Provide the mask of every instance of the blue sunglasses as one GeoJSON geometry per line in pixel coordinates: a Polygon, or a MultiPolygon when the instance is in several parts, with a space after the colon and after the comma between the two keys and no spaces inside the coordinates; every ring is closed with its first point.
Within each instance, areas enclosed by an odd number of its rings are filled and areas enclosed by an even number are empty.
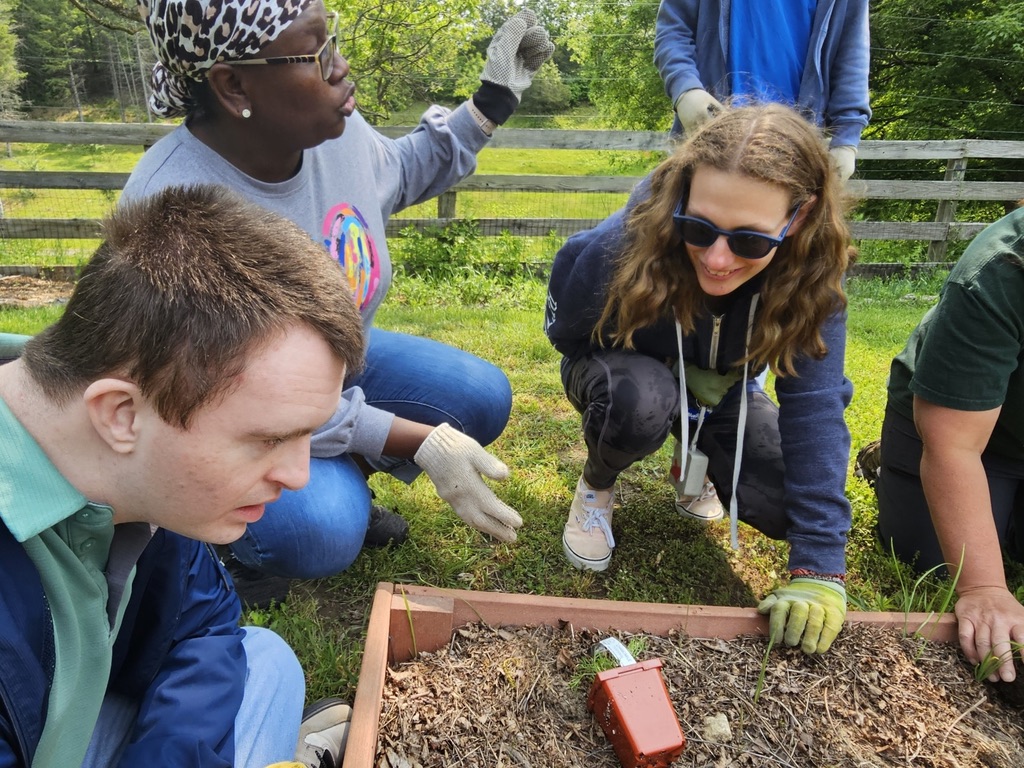
{"type": "Polygon", "coordinates": [[[788,222],[776,238],[762,233],[750,230],[728,230],[720,229],[707,220],[683,214],[683,200],[680,201],[673,215],[673,220],[684,242],[697,247],[706,248],[711,246],[720,236],[724,236],[731,251],[741,258],[754,260],[764,258],[775,248],[782,244],[802,205],[796,205],[788,222]]]}

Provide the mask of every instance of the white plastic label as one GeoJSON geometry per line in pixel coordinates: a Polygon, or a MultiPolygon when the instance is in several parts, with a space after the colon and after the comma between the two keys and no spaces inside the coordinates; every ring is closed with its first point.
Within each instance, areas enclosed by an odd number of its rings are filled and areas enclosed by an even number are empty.
{"type": "Polygon", "coordinates": [[[611,637],[606,637],[600,641],[595,645],[593,650],[595,655],[599,652],[603,651],[608,653],[617,661],[619,666],[626,666],[635,663],[636,660],[629,651],[617,638],[611,637]]]}

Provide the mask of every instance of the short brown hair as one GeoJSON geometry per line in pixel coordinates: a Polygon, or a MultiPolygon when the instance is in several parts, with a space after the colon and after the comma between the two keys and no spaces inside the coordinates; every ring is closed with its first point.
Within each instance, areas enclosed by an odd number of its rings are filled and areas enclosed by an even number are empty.
{"type": "Polygon", "coordinates": [[[194,412],[226,389],[232,377],[241,372],[250,353],[293,324],[303,324],[319,334],[350,373],[362,368],[365,341],[361,320],[337,263],[299,227],[222,187],[201,185],[188,187],[170,187],[145,200],[121,205],[104,223],[105,239],[85,267],[61,319],[28,342],[22,357],[28,370],[47,396],[61,404],[99,378],[118,375],[136,383],[164,420],[186,429],[194,412]]]}

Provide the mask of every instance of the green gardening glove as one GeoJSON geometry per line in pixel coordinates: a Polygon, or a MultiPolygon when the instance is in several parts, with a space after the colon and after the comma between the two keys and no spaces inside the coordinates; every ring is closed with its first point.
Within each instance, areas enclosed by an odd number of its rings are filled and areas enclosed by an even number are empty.
{"type": "Polygon", "coordinates": [[[846,615],[846,595],[844,586],[834,582],[802,577],[792,579],[789,584],[774,591],[758,605],[758,611],[762,614],[770,614],[769,629],[773,643],[783,639],[786,645],[792,647],[799,644],[804,654],[826,653],[842,628],[846,615]]]}
{"type": "Polygon", "coordinates": [[[684,369],[687,389],[695,396],[700,404],[712,407],[717,406],[728,391],[742,376],[742,370],[733,370],[723,375],[714,370],[703,369],[691,362],[684,362],[684,369]]]}

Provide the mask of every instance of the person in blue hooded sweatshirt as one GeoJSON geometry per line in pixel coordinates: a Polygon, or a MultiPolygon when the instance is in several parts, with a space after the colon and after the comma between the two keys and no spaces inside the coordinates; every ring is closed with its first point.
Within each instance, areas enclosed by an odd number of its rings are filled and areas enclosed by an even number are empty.
{"type": "Polygon", "coordinates": [[[655,62],[676,114],[673,131],[690,133],[729,100],[775,102],[794,106],[824,129],[828,137],[831,156],[843,181],[853,175],[860,137],[871,116],[868,85],[869,58],[868,0],[661,0],[655,30],[655,62]]]}
{"type": "MultiPolygon", "coordinates": [[[[852,515],[845,491],[850,439],[843,415],[853,391],[844,371],[846,301],[841,282],[848,263],[849,234],[842,204],[842,187],[818,131],[791,108],[770,104],[726,110],[700,128],[636,188],[625,208],[592,229],[572,236],[556,254],[550,278],[545,323],[547,337],[562,355],[561,376],[568,400],[580,412],[587,455],[563,531],[563,550],[574,567],[602,572],[609,566],[615,545],[613,518],[616,480],[629,466],[658,450],[672,433],[687,450],[686,476],[703,483],[705,472],[730,510],[734,544],[739,520],[789,545],[790,580],[762,601],[774,637],[810,653],[827,651],[845,621],[845,548],[852,515]],[[755,377],[769,365],[776,374],[777,407],[764,392],[755,377]]],[[[622,507],[617,525],[629,525],[629,509],[622,507]]]]}

